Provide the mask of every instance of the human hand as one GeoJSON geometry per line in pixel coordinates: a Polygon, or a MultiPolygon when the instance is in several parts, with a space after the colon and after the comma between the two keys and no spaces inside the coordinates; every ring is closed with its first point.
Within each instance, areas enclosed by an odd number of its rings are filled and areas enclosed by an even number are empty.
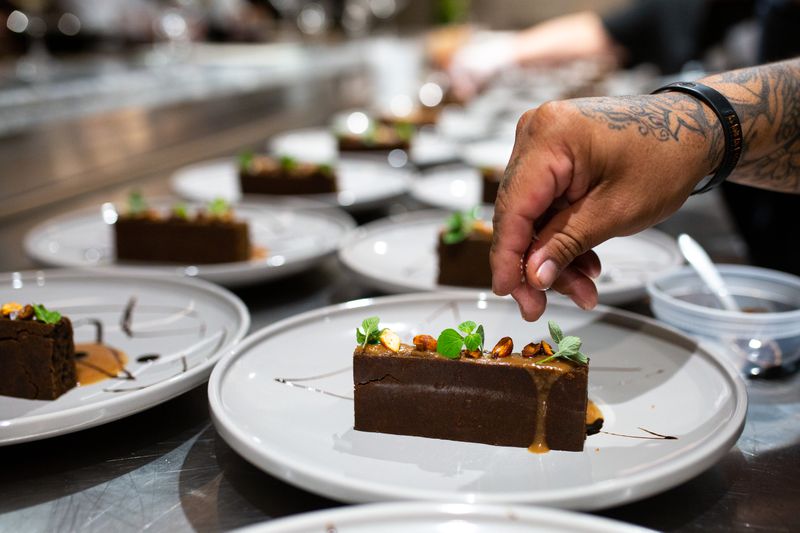
{"type": "Polygon", "coordinates": [[[634,234],[666,218],[680,207],[701,179],[716,167],[721,157],[722,129],[712,111],[689,96],[674,92],[649,96],[581,99],[549,103],[525,113],[518,123],[514,149],[496,201],[494,220],[494,239],[490,260],[493,273],[493,291],[500,295],[511,294],[519,304],[523,318],[531,321],[540,318],[546,305],[545,289],[551,288],[568,296],[582,308],[588,309],[597,304],[597,291],[593,281],[600,273],[600,263],[592,248],[611,237],[634,234]]]}

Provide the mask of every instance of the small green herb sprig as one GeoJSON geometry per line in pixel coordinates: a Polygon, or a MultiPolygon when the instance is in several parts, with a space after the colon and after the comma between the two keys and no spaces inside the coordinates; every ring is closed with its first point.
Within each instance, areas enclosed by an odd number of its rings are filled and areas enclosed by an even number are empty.
{"type": "Polygon", "coordinates": [[[128,210],[129,214],[134,215],[138,215],[147,212],[148,206],[141,192],[137,189],[130,192],[128,198],[128,210]]]}
{"type": "Polygon", "coordinates": [[[58,311],[52,311],[47,309],[44,305],[40,304],[35,304],[31,307],[33,307],[34,313],[37,319],[38,320],[47,324],[55,324],[59,322],[62,316],[58,311]]]}
{"type": "Polygon", "coordinates": [[[225,199],[221,198],[217,198],[208,203],[207,210],[209,214],[216,217],[220,217],[228,214],[231,209],[230,205],[225,199]]]}
{"type": "Polygon", "coordinates": [[[406,141],[410,141],[416,131],[414,125],[408,122],[397,122],[394,128],[397,135],[401,140],[406,141]]]}
{"type": "Polygon", "coordinates": [[[238,156],[239,167],[246,170],[250,168],[255,156],[254,152],[251,150],[241,152],[238,156]]]}
{"type": "Polygon", "coordinates": [[[380,336],[383,330],[380,327],[380,320],[378,316],[373,316],[367,318],[362,321],[361,327],[356,329],[356,339],[359,346],[364,347],[368,344],[380,344],[380,336]]]}
{"type": "Polygon", "coordinates": [[[485,337],[483,325],[478,325],[473,321],[465,321],[458,325],[458,330],[450,328],[443,330],[440,334],[437,340],[437,352],[450,359],[459,359],[463,347],[470,351],[479,350],[483,353],[484,347],[485,337]]]}
{"type": "Polygon", "coordinates": [[[281,169],[288,172],[293,170],[297,168],[299,164],[298,160],[292,157],[288,156],[280,156],[279,162],[281,169]]]}
{"type": "Polygon", "coordinates": [[[444,244],[455,244],[465,240],[473,228],[478,217],[478,206],[471,210],[464,212],[455,212],[449,216],[445,223],[445,230],[442,237],[444,244]]]}
{"type": "Polygon", "coordinates": [[[328,175],[328,176],[332,175],[334,170],[332,165],[328,163],[322,163],[318,165],[318,169],[321,174],[328,175]]]}
{"type": "Polygon", "coordinates": [[[188,218],[188,210],[187,205],[183,202],[176,202],[172,207],[172,215],[177,218],[185,220],[189,219],[188,218]]]}
{"type": "Polygon", "coordinates": [[[536,364],[543,364],[557,358],[563,358],[579,364],[588,364],[588,359],[580,350],[582,342],[577,336],[565,336],[559,326],[554,321],[548,321],[548,326],[552,339],[558,346],[557,351],[550,356],[537,362],[536,364]]]}

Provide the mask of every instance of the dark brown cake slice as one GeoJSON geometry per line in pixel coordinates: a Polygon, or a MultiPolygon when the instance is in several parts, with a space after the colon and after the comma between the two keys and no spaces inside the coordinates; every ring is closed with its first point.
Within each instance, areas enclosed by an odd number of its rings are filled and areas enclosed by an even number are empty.
{"type": "Polygon", "coordinates": [[[419,336],[414,339],[415,345],[402,344],[395,350],[384,344],[359,345],[354,351],[353,360],[355,411],[355,430],[406,435],[527,448],[536,453],[551,450],[582,451],[586,434],[588,365],[562,358],[553,359],[544,349],[547,343],[529,344],[522,353],[511,353],[514,344],[506,337],[490,352],[463,350],[460,357],[453,359],[445,357],[436,351],[436,340],[429,336],[419,336]]]}
{"type": "Polygon", "coordinates": [[[342,132],[336,133],[339,151],[346,152],[364,152],[387,151],[398,149],[406,151],[410,150],[410,142],[414,132],[414,127],[407,123],[391,125],[375,123],[365,133],[361,134],[342,132]]]}
{"type": "Polygon", "coordinates": [[[482,181],[482,202],[485,203],[494,204],[499,190],[499,186],[504,174],[504,169],[495,167],[484,167],[480,169],[482,181]]]}
{"type": "Polygon", "coordinates": [[[486,288],[492,286],[492,277],[489,259],[492,237],[492,228],[486,223],[479,220],[465,221],[467,214],[461,214],[462,219],[460,232],[452,230],[454,222],[449,220],[446,227],[439,235],[437,250],[439,269],[437,283],[441,285],[447,285],[486,288]],[[460,239],[454,238],[460,234],[460,239]]]}
{"type": "Polygon", "coordinates": [[[176,205],[170,213],[160,213],[146,206],[140,196],[131,195],[128,212],[120,215],[114,226],[114,233],[117,259],[124,260],[166,262],[190,264],[202,264],[246,261],[251,258],[252,253],[247,222],[236,219],[231,208],[224,201],[216,200],[205,209],[191,213],[181,204],[176,205]]]}
{"type": "Polygon", "coordinates": [[[12,302],[3,305],[0,315],[0,395],[29,399],[52,400],[76,386],[76,374],[72,325],[69,319],[38,305],[30,305],[22,306],[12,302]]]}
{"type": "Polygon", "coordinates": [[[318,194],[333,193],[337,191],[337,179],[333,168],[329,165],[306,163],[301,163],[292,158],[287,157],[275,158],[263,155],[250,155],[246,154],[240,158],[239,178],[241,191],[245,194],[290,195],[318,194]]]}

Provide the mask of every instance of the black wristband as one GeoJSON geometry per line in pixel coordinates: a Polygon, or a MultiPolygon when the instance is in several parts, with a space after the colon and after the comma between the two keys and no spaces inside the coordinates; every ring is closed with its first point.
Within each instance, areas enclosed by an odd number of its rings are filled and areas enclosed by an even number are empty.
{"type": "Polygon", "coordinates": [[[743,147],[743,138],[740,120],[735,110],[726,97],[714,89],[703,84],[690,82],[677,82],[666,85],[652,92],[654,94],[671,91],[685,93],[701,101],[710,107],[720,120],[723,130],[725,145],[722,161],[716,171],[704,185],[696,190],[692,194],[704,193],[722,183],[732,172],[738,163],[743,147]]]}

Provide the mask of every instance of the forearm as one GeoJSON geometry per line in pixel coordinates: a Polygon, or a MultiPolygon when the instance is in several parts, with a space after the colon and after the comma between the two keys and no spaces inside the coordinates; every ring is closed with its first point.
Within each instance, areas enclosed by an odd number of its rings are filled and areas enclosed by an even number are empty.
{"type": "Polygon", "coordinates": [[[599,16],[593,12],[582,12],[556,18],[539,24],[518,34],[514,42],[514,58],[516,63],[556,63],[576,59],[601,57],[614,55],[615,47],[599,16]]]}
{"type": "MultiPolygon", "coordinates": [[[[716,89],[726,96],[736,110],[742,124],[743,140],[743,151],[736,169],[729,179],[735,182],[778,191],[800,193],[800,58],[788,61],[728,72],[708,77],[699,81],[716,89]]],[[[714,142],[723,143],[722,139],[718,137],[714,142]]]]}

